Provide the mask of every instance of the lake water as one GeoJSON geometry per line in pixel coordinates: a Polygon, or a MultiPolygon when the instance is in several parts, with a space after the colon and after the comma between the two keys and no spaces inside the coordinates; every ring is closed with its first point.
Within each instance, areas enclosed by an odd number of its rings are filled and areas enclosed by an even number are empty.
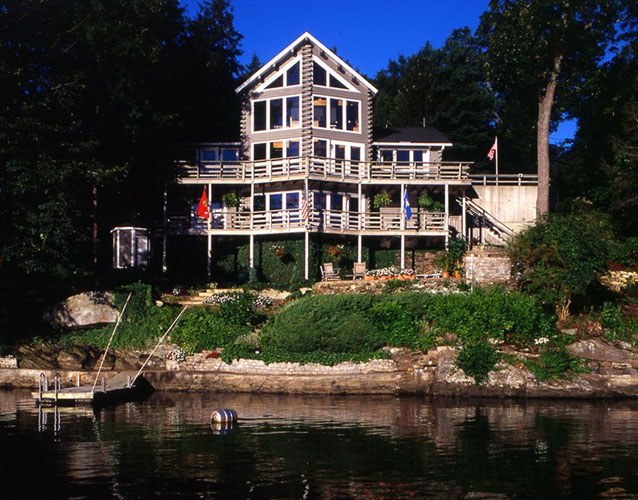
{"type": "Polygon", "coordinates": [[[154,393],[148,400],[93,412],[85,408],[40,412],[26,391],[0,391],[0,499],[46,499],[231,498],[254,499],[511,498],[638,498],[638,401],[506,401],[376,397],[326,397],[259,395],[154,393]],[[241,420],[234,430],[212,429],[209,419],[213,409],[234,408],[241,420]]]}

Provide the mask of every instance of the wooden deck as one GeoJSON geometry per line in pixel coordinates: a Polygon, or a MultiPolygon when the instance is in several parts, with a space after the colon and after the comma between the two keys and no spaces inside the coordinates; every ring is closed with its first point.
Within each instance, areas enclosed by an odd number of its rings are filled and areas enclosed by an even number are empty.
{"type": "MultiPolygon", "coordinates": [[[[403,220],[399,209],[392,212],[363,212],[332,210],[311,210],[307,221],[301,218],[300,208],[283,210],[247,212],[227,212],[214,214],[210,224],[203,219],[192,220],[185,214],[168,214],[168,229],[171,234],[224,234],[231,235],[305,232],[305,231],[326,233],[377,236],[399,235],[404,234],[408,236],[443,236],[449,231],[444,213],[415,213],[410,220],[403,220]]],[[[453,225],[453,219],[459,216],[448,216],[448,225],[453,225]]]]}
{"type": "Polygon", "coordinates": [[[135,372],[121,372],[110,378],[104,378],[95,386],[84,386],[64,388],[60,387],[55,391],[55,380],[53,391],[49,386],[32,394],[33,399],[39,404],[45,406],[86,405],[105,406],[119,402],[137,400],[146,397],[153,389],[146,380],[140,377],[131,386],[130,382],[136,374],[135,372]]]}
{"type": "Polygon", "coordinates": [[[468,173],[471,163],[467,162],[408,163],[390,162],[369,162],[312,157],[287,158],[257,161],[215,162],[177,162],[175,172],[177,182],[186,184],[217,183],[264,183],[276,181],[303,179],[337,181],[351,183],[378,184],[388,184],[409,182],[413,184],[469,184],[468,173]]]}

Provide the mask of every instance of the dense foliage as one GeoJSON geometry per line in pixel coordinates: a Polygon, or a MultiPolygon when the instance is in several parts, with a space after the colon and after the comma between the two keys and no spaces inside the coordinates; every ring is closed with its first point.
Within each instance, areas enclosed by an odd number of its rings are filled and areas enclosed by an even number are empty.
{"type": "Polygon", "coordinates": [[[378,356],[379,349],[386,345],[424,349],[445,341],[445,336],[452,334],[462,343],[471,344],[485,342],[490,338],[526,345],[538,337],[552,335],[554,330],[552,320],[533,299],[519,293],[509,293],[497,287],[464,294],[433,295],[419,292],[406,292],[378,295],[350,295],[316,296],[303,299],[286,306],[266,322],[261,332],[259,354],[253,349],[232,348],[225,356],[239,355],[267,360],[312,360],[329,363],[347,359],[362,359],[378,356]],[[331,353],[327,359],[325,353],[331,353]]]}
{"type": "Polygon", "coordinates": [[[553,305],[560,319],[567,318],[572,299],[579,296],[583,297],[605,269],[609,251],[609,245],[613,238],[608,221],[598,213],[574,215],[553,214],[515,236],[510,242],[509,251],[522,288],[532,293],[544,303],[553,305]]]}

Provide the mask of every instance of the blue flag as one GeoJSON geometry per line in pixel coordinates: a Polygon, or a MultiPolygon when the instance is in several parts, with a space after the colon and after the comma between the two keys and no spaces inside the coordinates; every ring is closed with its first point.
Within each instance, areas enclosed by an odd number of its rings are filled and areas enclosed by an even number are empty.
{"type": "Polygon", "coordinates": [[[405,190],[405,194],[404,199],[405,197],[404,205],[405,209],[406,217],[409,220],[411,217],[412,213],[409,201],[408,192],[406,188],[405,190]]]}

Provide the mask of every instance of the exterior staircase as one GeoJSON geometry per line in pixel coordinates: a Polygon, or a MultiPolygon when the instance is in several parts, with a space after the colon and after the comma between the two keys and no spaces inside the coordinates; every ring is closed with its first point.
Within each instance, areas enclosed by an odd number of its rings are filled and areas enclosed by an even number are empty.
{"type": "MultiPolygon", "coordinates": [[[[467,214],[473,219],[474,223],[472,226],[474,229],[478,228],[481,242],[481,244],[488,244],[504,246],[515,232],[511,228],[470,199],[465,199],[467,214]]],[[[463,202],[461,198],[457,198],[459,205],[463,202]]]]}

